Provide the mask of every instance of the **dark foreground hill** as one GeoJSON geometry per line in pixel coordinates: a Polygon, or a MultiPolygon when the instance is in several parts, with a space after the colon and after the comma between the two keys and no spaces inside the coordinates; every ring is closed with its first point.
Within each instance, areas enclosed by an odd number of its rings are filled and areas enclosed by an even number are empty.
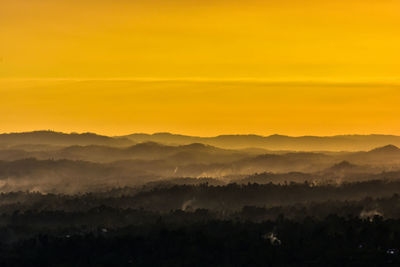
{"type": "Polygon", "coordinates": [[[74,196],[18,192],[0,195],[0,266],[317,266],[400,266],[400,196],[392,193],[400,187],[399,182],[387,182],[375,181],[337,186],[312,186],[308,184],[269,185],[183,186],[145,190],[122,188],[100,193],[83,194],[74,196]]]}
{"type": "MultiPolygon", "coordinates": [[[[3,237],[11,232],[18,234],[31,231],[32,235],[13,242],[1,243],[0,252],[0,265],[5,266],[97,266],[199,266],[267,266],[318,267],[323,266],[332,267],[363,266],[400,266],[399,252],[400,244],[400,220],[383,220],[378,217],[372,221],[364,219],[340,217],[333,215],[321,220],[310,218],[300,221],[295,221],[282,218],[278,220],[259,223],[200,219],[192,222],[192,218],[204,218],[205,211],[190,214],[175,214],[184,221],[176,223],[164,222],[169,218],[160,217],[156,222],[117,228],[108,228],[103,226],[93,229],[82,227],[75,227],[56,230],[36,229],[29,226],[24,226],[0,228],[0,233],[3,237]]],[[[62,214],[47,214],[60,217],[62,214]]],[[[107,216],[110,212],[99,215],[107,216]]],[[[19,219],[18,214],[14,219],[19,219]]]]}

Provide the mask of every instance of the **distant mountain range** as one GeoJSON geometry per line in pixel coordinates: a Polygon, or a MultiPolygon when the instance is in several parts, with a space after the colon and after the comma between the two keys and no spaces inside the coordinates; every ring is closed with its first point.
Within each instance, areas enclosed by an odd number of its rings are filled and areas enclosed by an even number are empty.
{"type": "Polygon", "coordinates": [[[229,149],[255,149],[293,151],[363,151],[370,150],[377,147],[382,147],[391,144],[396,146],[400,146],[400,136],[388,135],[342,135],[321,137],[319,136],[307,136],[295,137],[280,135],[263,136],[255,135],[221,135],[213,137],[202,137],[165,133],[145,134],[137,133],[129,135],[109,137],[92,133],[65,133],[49,131],[34,131],[30,132],[0,134],[0,148],[7,148],[19,146],[29,146],[32,150],[35,149],[43,150],[39,147],[51,146],[92,145],[113,146],[122,147],[144,142],[155,142],[168,145],[186,145],[194,143],[200,143],[217,147],[229,149]]]}
{"type": "Polygon", "coordinates": [[[121,138],[111,137],[99,135],[92,133],[65,133],[50,131],[31,131],[33,132],[10,133],[0,134],[0,147],[8,147],[25,145],[31,147],[39,145],[56,146],[86,145],[96,145],[119,146],[128,146],[135,143],[129,139],[125,138],[121,138]]]}
{"type": "Polygon", "coordinates": [[[307,136],[295,137],[280,135],[263,136],[255,135],[223,135],[212,137],[198,137],[172,134],[170,133],[157,133],[153,134],[134,134],[122,136],[135,142],[145,142],[150,141],[168,144],[178,144],[201,143],[224,148],[240,149],[247,148],[261,148],[269,150],[323,151],[356,151],[369,150],[377,147],[381,147],[390,144],[400,146],[400,136],[388,135],[342,135],[322,137],[316,136],[307,136]]]}

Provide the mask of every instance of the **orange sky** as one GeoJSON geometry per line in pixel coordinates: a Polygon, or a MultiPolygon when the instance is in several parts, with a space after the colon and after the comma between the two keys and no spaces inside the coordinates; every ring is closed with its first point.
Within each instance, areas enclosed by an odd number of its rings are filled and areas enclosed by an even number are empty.
{"type": "Polygon", "coordinates": [[[339,0],[333,1],[311,0],[273,0],[269,1],[237,0],[196,1],[192,0],[113,0],[14,0],[0,2],[0,115],[1,132],[41,129],[50,129],[68,131],[92,131],[109,134],[164,131],[203,135],[226,133],[244,133],[301,135],[305,134],[326,135],[345,133],[389,133],[400,134],[400,65],[400,0],[339,0]]]}

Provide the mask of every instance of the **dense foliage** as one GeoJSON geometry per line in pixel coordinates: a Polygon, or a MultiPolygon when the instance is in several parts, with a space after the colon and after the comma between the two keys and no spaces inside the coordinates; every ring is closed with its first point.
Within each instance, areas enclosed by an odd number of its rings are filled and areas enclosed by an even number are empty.
{"type": "Polygon", "coordinates": [[[28,228],[17,226],[0,229],[1,234],[16,232],[36,232],[30,237],[10,243],[1,242],[0,251],[0,266],[398,266],[400,262],[399,250],[400,246],[400,220],[386,220],[376,217],[372,220],[364,220],[354,217],[346,218],[335,216],[329,216],[322,220],[318,220],[308,217],[300,221],[288,220],[281,217],[274,221],[265,221],[261,223],[216,220],[185,223],[167,223],[160,217],[156,222],[117,228],[97,228],[93,229],[81,228],[33,231],[28,228]]]}
{"type": "Polygon", "coordinates": [[[310,183],[258,184],[215,186],[206,184],[196,185],[159,185],[136,188],[117,188],[103,192],[68,195],[17,192],[0,194],[0,266],[7,266],[391,266],[398,266],[400,262],[400,196],[393,193],[400,188],[400,181],[367,181],[337,185],[315,185],[310,183]]]}

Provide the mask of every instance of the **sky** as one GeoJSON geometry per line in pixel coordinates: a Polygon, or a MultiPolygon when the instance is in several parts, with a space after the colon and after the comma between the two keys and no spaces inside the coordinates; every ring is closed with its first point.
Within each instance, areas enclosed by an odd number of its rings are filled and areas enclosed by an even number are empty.
{"type": "Polygon", "coordinates": [[[303,135],[324,135],[366,133],[400,134],[400,51],[400,0],[337,0],[333,1],[311,0],[231,0],[199,1],[185,0],[14,0],[0,2],[0,115],[1,132],[25,131],[43,129],[84,132],[89,131],[112,135],[134,132],[153,132],[166,131],[196,135],[212,135],[230,133],[239,133],[303,135]]]}

